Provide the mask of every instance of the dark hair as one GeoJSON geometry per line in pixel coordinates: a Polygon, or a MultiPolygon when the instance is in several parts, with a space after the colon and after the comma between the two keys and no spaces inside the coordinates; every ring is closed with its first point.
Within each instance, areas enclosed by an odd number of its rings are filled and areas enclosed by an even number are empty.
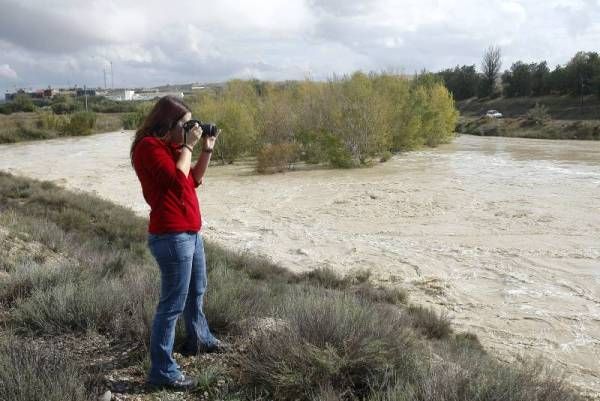
{"type": "Polygon", "coordinates": [[[144,137],[151,136],[162,138],[167,134],[186,113],[191,112],[190,108],[181,100],[173,96],[168,95],[159,99],[136,132],[130,151],[130,157],[133,164],[133,154],[135,147],[144,137]]]}

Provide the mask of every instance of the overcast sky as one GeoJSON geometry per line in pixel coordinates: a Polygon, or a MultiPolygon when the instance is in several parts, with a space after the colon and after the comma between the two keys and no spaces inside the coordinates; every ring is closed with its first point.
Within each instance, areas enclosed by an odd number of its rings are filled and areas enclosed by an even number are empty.
{"type": "Polygon", "coordinates": [[[73,85],[104,86],[103,70],[113,63],[115,86],[150,86],[172,83],[223,81],[234,77],[278,80],[310,77],[318,79],[359,70],[367,71],[394,70],[410,74],[423,68],[434,71],[460,64],[479,64],[483,50],[492,44],[502,47],[504,69],[516,60],[531,61],[547,60],[551,66],[565,63],[577,50],[600,51],[600,0],[439,0],[402,1],[398,0],[251,0],[170,0],[119,1],[43,0],[0,0],[0,89],[73,85]]]}

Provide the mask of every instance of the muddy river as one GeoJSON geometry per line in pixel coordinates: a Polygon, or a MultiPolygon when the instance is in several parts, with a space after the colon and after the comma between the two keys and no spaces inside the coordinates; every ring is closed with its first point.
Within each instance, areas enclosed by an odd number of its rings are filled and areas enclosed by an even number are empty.
{"type": "MultiPolygon", "coordinates": [[[[458,330],[468,330],[478,334],[485,346],[500,358],[509,360],[520,354],[542,356],[564,371],[567,379],[590,394],[600,394],[600,142],[560,141],[461,136],[448,146],[400,155],[375,168],[351,170],[312,170],[265,176],[254,175],[250,163],[210,168],[204,183],[198,190],[204,221],[204,237],[231,247],[268,256],[272,260],[298,272],[327,265],[343,273],[356,269],[370,269],[375,280],[408,289],[414,302],[430,305],[449,314],[458,330]]],[[[0,170],[59,183],[65,187],[92,192],[126,206],[145,216],[148,212],[127,156],[132,133],[115,132],[87,137],[0,146],[0,170]]]]}

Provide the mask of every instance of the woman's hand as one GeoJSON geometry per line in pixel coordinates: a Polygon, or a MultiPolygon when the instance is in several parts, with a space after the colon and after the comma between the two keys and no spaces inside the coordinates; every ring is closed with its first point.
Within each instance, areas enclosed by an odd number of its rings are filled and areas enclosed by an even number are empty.
{"type": "Polygon", "coordinates": [[[202,130],[200,126],[196,123],[192,129],[190,129],[185,138],[185,145],[187,145],[193,148],[197,143],[201,137],[202,133],[202,130]]]}
{"type": "Polygon", "coordinates": [[[220,135],[222,129],[218,129],[216,135],[212,137],[208,136],[201,137],[203,138],[203,150],[206,150],[210,151],[214,148],[217,137],[220,135]]]}

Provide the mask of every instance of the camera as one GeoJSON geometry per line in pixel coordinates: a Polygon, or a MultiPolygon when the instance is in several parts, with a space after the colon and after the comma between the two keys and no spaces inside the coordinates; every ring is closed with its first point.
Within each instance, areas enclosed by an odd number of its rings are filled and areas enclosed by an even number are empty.
{"type": "Polygon", "coordinates": [[[199,125],[202,131],[202,136],[213,137],[217,135],[218,129],[216,125],[211,123],[203,123],[199,120],[192,119],[183,124],[183,129],[186,134],[193,128],[195,124],[199,125]]]}

